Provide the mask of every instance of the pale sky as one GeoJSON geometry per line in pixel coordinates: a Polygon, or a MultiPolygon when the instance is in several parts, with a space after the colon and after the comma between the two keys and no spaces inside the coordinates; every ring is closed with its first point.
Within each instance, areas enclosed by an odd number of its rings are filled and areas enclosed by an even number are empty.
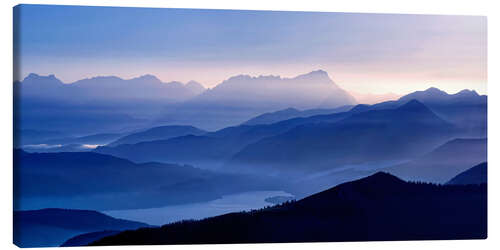
{"type": "Polygon", "coordinates": [[[346,90],[361,93],[389,93],[404,94],[434,86],[451,93],[467,88],[486,95],[487,71],[487,30],[486,17],[421,15],[327,13],[170,9],[90,7],[78,7],[39,5],[26,5],[18,7],[19,15],[14,49],[20,61],[18,79],[32,73],[44,75],[54,74],[64,82],[72,82],[84,78],[102,75],[113,75],[125,78],[131,78],[146,74],[153,74],[165,82],[195,80],[210,88],[234,75],[247,74],[254,76],[263,75],[276,75],[291,77],[319,69],[325,70],[338,85],[346,90]]]}

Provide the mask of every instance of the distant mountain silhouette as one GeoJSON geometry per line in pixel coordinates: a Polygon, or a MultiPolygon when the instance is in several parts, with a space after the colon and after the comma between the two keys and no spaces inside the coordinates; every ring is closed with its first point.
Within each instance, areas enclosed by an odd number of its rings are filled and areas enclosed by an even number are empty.
{"type": "MultiPolygon", "coordinates": [[[[198,83],[191,81],[185,84],[178,82],[163,83],[151,74],[126,80],[113,76],[102,76],[85,79],[66,84],[62,82],[53,75],[45,76],[30,74],[23,81],[14,82],[14,119],[17,130],[50,130],[63,133],[70,137],[99,133],[120,133],[163,125],[189,125],[212,131],[240,124],[262,114],[287,109],[316,110],[310,114],[299,114],[300,117],[319,114],[323,111],[343,106],[356,104],[356,100],[348,93],[337,86],[322,69],[291,78],[284,78],[277,76],[265,76],[253,77],[246,75],[239,75],[230,78],[211,89],[206,90],[198,83]]],[[[390,101],[372,105],[370,109],[396,108],[413,99],[419,100],[441,117],[462,129],[464,136],[486,137],[486,124],[487,96],[479,95],[474,91],[466,90],[450,95],[433,87],[425,91],[418,91],[402,97],[396,101],[390,101]]],[[[265,124],[295,117],[275,115],[278,117],[265,122],[265,124]]]]}
{"type": "Polygon", "coordinates": [[[52,208],[48,209],[21,211],[14,211],[13,219],[14,225],[14,244],[20,247],[53,247],[58,246],[65,242],[68,238],[84,233],[107,230],[119,231],[129,229],[135,229],[143,227],[150,227],[148,224],[120,219],[116,219],[96,211],[84,210],[56,209],[52,208]]]}
{"type": "Polygon", "coordinates": [[[465,89],[455,94],[449,94],[437,88],[432,87],[424,91],[416,91],[400,98],[398,101],[402,102],[406,102],[415,99],[425,103],[430,104],[434,103],[439,104],[445,102],[468,103],[475,103],[473,104],[484,102],[485,100],[484,96],[479,96],[476,91],[465,89]]]}
{"type": "Polygon", "coordinates": [[[411,161],[389,168],[386,171],[406,180],[411,180],[438,183],[445,183],[453,177],[469,168],[487,160],[487,139],[454,139],[447,142],[428,153],[411,161]]]}
{"type": "Polygon", "coordinates": [[[16,198],[14,206],[16,210],[35,209],[54,206],[69,208],[100,210],[129,209],[159,207],[168,205],[207,201],[219,198],[223,195],[249,191],[264,190],[281,190],[282,183],[270,178],[233,174],[223,174],[181,165],[153,163],[136,164],[130,161],[106,155],[89,152],[67,153],[27,153],[21,150],[14,150],[14,194],[16,198]]]}
{"type": "Polygon", "coordinates": [[[160,140],[165,140],[176,137],[190,135],[201,135],[207,132],[191,126],[175,126],[167,126],[155,127],[142,132],[133,133],[120,138],[119,139],[108,144],[107,146],[116,146],[122,144],[135,144],[141,142],[160,140]]]}
{"type": "Polygon", "coordinates": [[[366,111],[371,110],[392,109],[405,104],[411,100],[417,100],[425,105],[438,115],[447,121],[453,123],[460,129],[463,136],[486,137],[487,129],[487,95],[478,95],[476,91],[466,89],[454,94],[449,94],[436,88],[430,88],[424,91],[417,91],[404,96],[395,101],[388,101],[371,105],[359,105],[354,108],[366,111]]]}
{"type": "Polygon", "coordinates": [[[487,183],[487,164],[488,163],[484,162],[469,169],[461,173],[454,177],[449,181],[445,184],[452,185],[459,185],[478,184],[487,183]]]}
{"type": "Polygon", "coordinates": [[[417,91],[404,96],[394,101],[387,101],[370,105],[363,104],[355,106],[352,111],[361,112],[372,110],[394,109],[406,103],[411,100],[417,100],[424,104],[439,116],[445,120],[453,124],[459,129],[462,136],[473,137],[487,137],[487,95],[478,95],[476,91],[466,89],[454,94],[449,94],[436,88],[430,88],[424,91],[417,91]]]}
{"type": "Polygon", "coordinates": [[[355,164],[373,161],[407,159],[412,158],[427,151],[429,147],[434,147],[447,140],[453,135],[454,129],[453,125],[442,120],[424,105],[415,99],[395,109],[375,110],[351,114],[347,118],[333,123],[319,123],[302,125],[281,134],[263,139],[247,146],[234,156],[230,162],[225,165],[228,169],[236,169],[269,173],[273,172],[282,174],[288,171],[301,173],[322,170],[345,164],[355,164]]]}
{"type": "Polygon", "coordinates": [[[140,128],[149,122],[160,113],[162,107],[190,99],[204,91],[203,86],[193,81],[186,84],[175,82],[164,83],[152,75],[147,75],[126,80],[113,76],[104,76],[89,78],[70,83],[64,83],[58,79],[54,75],[42,76],[35,74],[31,74],[21,81],[14,83],[14,118],[17,129],[23,129],[54,130],[64,132],[72,135],[79,134],[118,132],[140,128]]]}
{"type": "Polygon", "coordinates": [[[125,232],[99,240],[90,245],[124,245],[181,244],[244,243],[311,242],[340,241],[426,240],[469,239],[484,239],[487,235],[487,202],[486,185],[474,186],[441,186],[429,184],[408,183],[386,173],[378,173],[356,181],[345,183],[295,202],[289,202],[272,207],[248,212],[232,213],[196,221],[185,221],[166,225],[160,228],[142,229],[125,232]]]}
{"type": "Polygon", "coordinates": [[[64,83],[53,75],[43,76],[32,73],[30,74],[20,82],[14,83],[16,88],[22,92],[23,97],[28,98],[41,98],[45,99],[52,98],[69,101],[75,99],[74,101],[91,99],[97,101],[107,100],[111,102],[115,100],[154,99],[185,100],[200,94],[205,90],[202,85],[194,81],[184,84],[180,82],[171,82],[165,83],[161,81],[153,75],[145,75],[127,80],[114,76],[101,76],[83,79],[70,83],[64,83]]]}
{"type": "Polygon", "coordinates": [[[314,109],[319,108],[326,109],[335,108],[346,105],[351,105],[356,103],[353,97],[336,85],[324,70],[318,70],[291,78],[284,78],[277,76],[264,76],[254,77],[247,75],[240,75],[231,77],[221,83],[186,102],[179,105],[166,108],[165,113],[157,122],[172,124],[189,124],[207,130],[215,130],[240,124],[251,118],[264,113],[288,108],[303,109],[314,109]]]}
{"type": "Polygon", "coordinates": [[[455,124],[462,129],[465,135],[479,137],[487,137],[487,95],[479,95],[476,91],[466,89],[454,94],[448,94],[445,92],[435,88],[431,88],[425,91],[418,91],[403,97],[398,102],[404,102],[410,99],[416,99],[421,101],[424,103],[435,112],[446,120],[455,124]]]}
{"type": "Polygon", "coordinates": [[[320,109],[298,110],[293,108],[289,108],[281,110],[274,112],[265,113],[249,120],[243,123],[243,125],[255,125],[270,124],[294,118],[315,116],[318,115],[323,115],[336,113],[349,111],[353,106],[351,105],[342,106],[337,108],[329,109],[320,109]]]}
{"type": "Polygon", "coordinates": [[[318,107],[321,105],[333,108],[344,105],[354,104],[355,100],[346,92],[341,89],[331,80],[326,72],[322,70],[317,70],[309,73],[297,76],[293,78],[282,78],[278,76],[265,76],[253,77],[246,75],[241,75],[232,77],[197,97],[193,102],[219,103],[233,103],[237,105],[248,104],[253,106],[268,105],[273,102],[276,105],[284,105],[283,108],[291,107],[296,108],[307,108],[318,107]],[[335,99],[330,98],[335,97],[335,99]]]}

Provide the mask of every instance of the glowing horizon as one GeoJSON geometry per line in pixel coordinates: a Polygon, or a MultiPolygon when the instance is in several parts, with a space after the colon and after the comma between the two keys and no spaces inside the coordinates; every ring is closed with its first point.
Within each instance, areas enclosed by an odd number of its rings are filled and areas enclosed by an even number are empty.
{"type": "MultiPolygon", "coordinates": [[[[306,72],[300,72],[294,75],[286,76],[274,74],[260,74],[256,75],[252,74],[246,74],[244,73],[231,75],[225,78],[216,84],[212,86],[208,86],[201,82],[192,79],[184,81],[176,80],[175,79],[169,80],[164,80],[154,74],[149,74],[135,75],[127,77],[124,77],[117,75],[110,74],[96,75],[84,77],[70,81],[67,81],[61,78],[56,74],[50,73],[42,74],[34,72],[28,73],[19,79],[20,82],[30,74],[35,74],[41,76],[45,76],[54,75],[55,78],[59,79],[62,83],[67,84],[71,84],[75,82],[80,80],[93,78],[98,77],[117,77],[125,80],[129,80],[135,78],[147,75],[151,75],[159,79],[162,83],[179,82],[186,85],[190,81],[195,81],[199,83],[207,89],[211,89],[222,83],[224,81],[234,76],[241,75],[248,75],[252,77],[269,76],[278,76],[282,78],[293,78],[300,75],[309,73],[316,70],[323,70],[321,69],[316,69],[306,72]]],[[[430,88],[437,88],[449,94],[454,94],[459,92],[463,90],[472,90],[476,92],[481,95],[487,95],[487,93],[483,93],[475,89],[464,87],[466,88],[458,88],[457,90],[451,91],[437,87],[431,83],[423,85],[416,89],[411,90],[407,92],[402,93],[394,91],[380,92],[364,92],[356,90],[345,88],[342,84],[335,81],[331,76],[328,71],[326,71],[329,75],[336,85],[348,92],[353,96],[376,95],[386,95],[401,96],[417,91],[421,91],[426,90],[430,88]]]]}
{"type": "Polygon", "coordinates": [[[96,76],[116,76],[126,79],[148,74],[154,75],[164,82],[194,80],[206,87],[211,88],[232,76],[243,74],[254,76],[265,75],[277,75],[288,78],[319,69],[325,70],[336,84],[347,91],[365,94],[377,94],[394,93],[400,95],[435,87],[452,94],[464,89],[474,90],[481,94],[487,94],[487,69],[486,18],[475,16],[458,16],[301,12],[128,8],[33,5],[23,5],[20,10],[21,16],[18,34],[15,34],[15,53],[18,66],[17,78],[23,78],[30,73],[45,75],[54,74],[65,83],[96,76]]]}

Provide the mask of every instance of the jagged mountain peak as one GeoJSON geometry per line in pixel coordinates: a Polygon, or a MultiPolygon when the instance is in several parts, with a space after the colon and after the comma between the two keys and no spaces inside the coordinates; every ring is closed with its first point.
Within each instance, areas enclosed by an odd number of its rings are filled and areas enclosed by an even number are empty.
{"type": "Polygon", "coordinates": [[[29,75],[24,78],[22,82],[36,82],[45,83],[49,82],[62,83],[54,74],[50,74],[46,76],[44,76],[34,73],[30,73],[29,75]]]}
{"type": "Polygon", "coordinates": [[[144,75],[130,79],[132,80],[136,80],[152,82],[161,83],[161,80],[159,79],[155,76],[151,74],[146,74],[144,75]]]}

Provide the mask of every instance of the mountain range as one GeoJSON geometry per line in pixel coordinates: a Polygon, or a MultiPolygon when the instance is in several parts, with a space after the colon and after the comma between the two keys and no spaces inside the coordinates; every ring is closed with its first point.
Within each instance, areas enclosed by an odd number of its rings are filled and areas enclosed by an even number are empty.
{"type": "Polygon", "coordinates": [[[413,100],[395,109],[373,110],[352,114],[348,117],[334,123],[314,123],[298,126],[282,134],[266,138],[245,147],[226,164],[227,168],[238,168],[242,171],[277,173],[296,172],[300,174],[348,164],[355,164],[374,161],[410,159],[425,152],[430,147],[434,147],[452,137],[455,129],[453,125],[443,120],[418,101],[413,100]]]}
{"type": "Polygon", "coordinates": [[[64,83],[53,75],[43,76],[31,73],[21,81],[14,83],[15,91],[18,91],[22,98],[48,99],[78,103],[83,104],[88,101],[97,102],[112,102],[120,100],[144,100],[179,101],[186,100],[202,93],[205,89],[201,84],[194,81],[183,83],[174,81],[165,83],[152,75],[145,75],[130,79],[124,79],[114,76],[101,76],[83,79],[70,83],[64,83]]]}
{"type": "MultiPolygon", "coordinates": [[[[14,83],[14,95],[15,121],[17,130],[49,130],[66,134],[70,137],[79,137],[99,133],[120,133],[165,125],[189,125],[212,131],[244,123],[248,125],[257,124],[248,120],[266,113],[280,111],[273,115],[265,115],[263,121],[258,124],[266,124],[292,118],[323,114],[337,108],[341,111],[343,107],[356,104],[356,100],[347,92],[338,87],[322,69],[291,78],[284,78],[277,76],[263,76],[255,77],[244,75],[231,77],[210,89],[204,89],[202,85],[192,81],[185,84],[177,82],[164,83],[152,75],[147,75],[127,80],[112,76],[88,78],[71,83],[64,83],[53,75],[45,76],[31,74],[21,81],[14,83]],[[293,111],[298,109],[303,110],[300,114],[293,111]]],[[[402,97],[395,101],[388,101],[369,106],[373,109],[399,106],[413,99],[419,100],[447,121],[459,124],[473,136],[486,136],[486,96],[478,95],[475,91],[465,90],[455,94],[449,94],[434,87],[424,91],[418,91],[402,97]]]]}
{"type": "Polygon", "coordinates": [[[363,103],[335,84],[326,71],[319,70],[293,77],[240,75],[231,77],[209,90],[195,81],[166,83],[151,75],[128,79],[111,76],[89,78],[65,84],[53,75],[43,76],[32,74],[14,85],[14,215],[16,244],[24,246],[147,244],[237,243],[391,240],[481,239],[486,237],[487,129],[487,97],[469,89],[451,95],[436,88],[418,91],[388,101],[363,103]],[[235,213],[194,221],[182,221],[157,228],[136,229],[150,225],[116,219],[92,210],[145,210],[217,200],[224,196],[253,191],[278,191],[288,196],[268,197],[265,201],[275,201],[278,205],[257,210],[235,213]]]}
{"type": "Polygon", "coordinates": [[[191,82],[185,84],[177,82],[164,83],[153,76],[147,75],[127,80],[112,76],[106,77],[97,77],[80,80],[72,83],[64,83],[58,79],[54,75],[42,76],[35,74],[30,74],[20,82],[14,82],[14,121],[18,130],[53,130],[68,134],[72,137],[76,137],[92,133],[119,133],[140,128],[158,114],[158,108],[191,98],[206,90],[199,83],[191,82]]]}
{"type": "Polygon", "coordinates": [[[121,133],[127,130],[134,130],[161,125],[191,125],[206,130],[215,130],[241,123],[256,115],[290,107],[303,109],[320,108],[334,108],[345,105],[355,104],[355,99],[335,84],[325,71],[318,70],[292,78],[282,78],[278,76],[265,76],[253,77],[246,75],[240,75],[229,78],[211,89],[206,89],[199,83],[192,81],[187,83],[173,82],[164,83],[152,75],[146,75],[126,80],[115,76],[102,76],[84,79],[71,83],[64,83],[53,75],[45,76],[31,74],[21,81],[14,82],[15,118],[18,129],[55,130],[77,136],[93,133],[121,133]]]}
{"type": "Polygon", "coordinates": [[[215,130],[240,124],[253,117],[264,113],[289,108],[302,109],[335,108],[356,103],[355,99],[333,82],[325,71],[319,70],[291,78],[284,78],[277,76],[264,76],[254,77],[247,75],[240,75],[229,78],[215,87],[204,92],[198,96],[178,106],[171,107],[158,121],[165,123],[189,124],[207,130],[215,130]],[[203,112],[197,112],[201,107],[205,108],[203,112]]]}
{"type": "MultiPolygon", "coordinates": [[[[320,170],[346,164],[355,164],[373,161],[398,160],[408,160],[421,155],[455,137],[467,137],[471,134],[483,134],[487,127],[463,129],[469,124],[455,120],[451,122],[419,100],[413,99],[406,103],[402,103],[409,98],[405,96],[399,100],[370,105],[357,105],[345,112],[334,110],[331,114],[316,115],[305,117],[296,117],[310,111],[298,111],[294,109],[287,109],[274,113],[268,113],[249,120],[250,126],[246,123],[197,136],[185,136],[164,140],[159,136],[154,141],[152,137],[146,141],[135,144],[98,147],[95,151],[100,153],[109,154],[139,162],[158,161],[192,164],[198,167],[214,169],[225,165],[225,170],[259,172],[269,174],[280,169],[279,165],[285,166],[293,162],[296,170],[320,170]],[[235,167],[247,164],[251,167],[235,167]],[[274,165],[266,171],[266,165],[274,165]],[[293,152],[294,148],[301,153],[293,152]]],[[[476,94],[465,95],[469,100],[456,103],[456,98],[464,98],[463,95],[442,95],[439,100],[444,104],[437,105],[435,99],[426,97],[435,95],[433,88],[412,96],[425,101],[432,100],[429,104],[439,107],[445,106],[454,112],[446,113],[449,118],[463,109],[467,114],[469,107],[465,103],[478,107],[480,115],[469,115],[475,124],[485,124],[486,105],[481,104],[485,98],[476,94]]]]}
{"type": "Polygon", "coordinates": [[[436,88],[430,88],[424,91],[417,91],[401,97],[392,101],[385,101],[372,104],[359,104],[353,107],[349,106],[345,106],[334,109],[314,109],[301,111],[291,108],[281,110],[260,115],[253,118],[244,123],[245,125],[266,124],[301,117],[307,117],[322,114],[329,114],[348,111],[355,112],[363,112],[371,110],[392,109],[396,108],[406,103],[411,100],[417,100],[425,105],[435,113],[447,121],[454,124],[462,130],[462,134],[474,137],[486,137],[487,127],[487,96],[477,94],[477,92],[469,90],[463,90],[454,94],[449,94],[436,88]]]}
{"type": "Polygon", "coordinates": [[[201,168],[216,169],[221,167],[224,162],[228,160],[236,153],[248,144],[256,142],[261,139],[283,133],[299,125],[314,122],[324,121],[335,122],[348,116],[350,114],[345,112],[331,115],[321,115],[305,118],[296,118],[266,125],[253,125],[255,126],[243,125],[229,127],[213,132],[208,132],[202,135],[189,135],[176,137],[165,140],[150,140],[134,144],[110,145],[98,147],[93,151],[100,153],[112,155],[128,159],[137,162],[159,161],[162,162],[178,162],[186,164],[191,164],[201,168]]]}

